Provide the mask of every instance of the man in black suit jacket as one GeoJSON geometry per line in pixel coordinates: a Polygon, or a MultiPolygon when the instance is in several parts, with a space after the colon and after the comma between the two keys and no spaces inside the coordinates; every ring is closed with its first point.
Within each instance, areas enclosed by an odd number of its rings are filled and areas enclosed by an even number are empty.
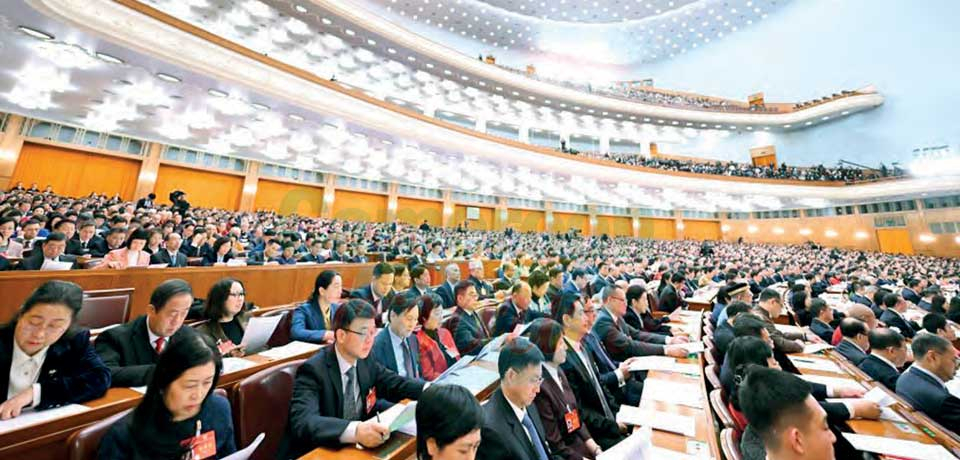
{"type": "Polygon", "coordinates": [[[859,365],[860,369],[875,380],[880,382],[891,391],[896,391],[896,382],[900,375],[899,369],[903,366],[907,358],[907,352],[903,336],[894,330],[887,328],[881,328],[870,331],[869,338],[871,353],[859,365]]]}
{"type": "Polygon", "coordinates": [[[528,323],[539,317],[538,312],[531,311],[529,307],[531,302],[532,296],[531,288],[527,282],[520,281],[511,288],[511,296],[502,303],[498,308],[492,334],[494,336],[512,332],[518,325],[528,323]]]}
{"type": "Polygon", "coordinates": [[[139,199],[136,204],[136,209],[152,209],[154,206],[154,200],[156,199],[156,195],[153,193],[149,193],[146,197],[139,199]]]}
{"type": "Polygon", "coordinates": [[[410,269],[412,284],[408,290],[404,292],[404,295],[408,297],[420,297],[424,295],[436,295],[436,293],[430,288],[431,278],[430,272],[421,264],[410,269]]]}
{"type": "Polygon", "coordinates": [[[167,264],[169,268],[180,268],[185,267],[189,264],[186,255],[179,251],[182,240],[181,236],[174,232],[170,232],[165,239],[165,247],[159,250],[151,256],[151,264],[167,264]]]}
{"type": "Polygon", "coordinates": [[[33,251],[32,256],[22,259],[17,267],[18,270],[41,270],[46,262],[66,262],[71,264],[70,268],[75,269],[79,268],[76,263],[76,256],[64,255],[66,247],[66,238],[63,233],[55,232],[48,235],[46,239],[40,242],[41,247],[33,251]]]}
{"type": "Polygon", "coordinates": [[[817,298],[812,300],[811,299],[810,312],[812,318],[810,326],[810,330],[819,337],[826,343],[831,343],[834,329],[831,325],[834,319],[833,309],[822,299],[817,298]]]}
{"type": "Polygon", "coordinates": [[[907,310],[908,305],[904,298],[894,292],[884,297],[884,303],[886,307],[879,320],[889,327],[896,327],[903,336],[908,339],[913,338],[916,333],[917,328],[912,325],[910,321],[903,317],[903,313],[907,310]]]}
{"type": "Polygon", "coordinates": [[[492,339],[487,326],[476,312],[478,305],[478,298],[474,285],[468,281],[461,281],[455,286],[456,304],[456,309],[448,321],[447,327],[453,336],[455,344],[461,355],[474,355],[480,352],[485,345],[492,339]]]}
{"type": "Polygon", "coordinates": [[[105,240],[96,234],[96,225],[94,221],[90,220],[82,223],[71,242],[72,246],[68,243],[67,253],[76,256],[88,255],[94,257],[101,257],[107,253],[107,245],[105,240]]]}
{"type": "Polygon", "coordinates": [[[468,265],[469,273],[467,280],[474,284],[481,299],[485,299],[493,297],[495,293],[494,287],[489,283],[483,281],[484,273],[484,269],[483,262],[479,260],[471,260],[468,265]]]}
{"type": "MultiPolygon", "coordinates": [[[[682,307],[684,301],[680,298],[679,293],[685,280],[684,274],[676,272],[671,275],[669,282],[663,288],[660,294],[657,307],[658,311],[662,311],[671,313],[678,308],[682,307]]],[[[667,282],[667,280],[661,280],[661,284],[667,282]]]]}
{"type": "Polygon", "coordinates": [[[751,308],[749,304],[740,301],[736,301],[726,306],[727,320],[718,325],[714,332],[713,340],[719,352],[722,360],[725,355],[730,344],[735,339],[734,326],[734,321],[739,314],[749,312],[751,308]]]}
{"type": "Polygon", "coordinates": [[[105,331],[96,338],[95,349],[112,373],[112,387],[135,387],[149,384],[159,355],[171,341],[178,341],[196,333],[189,327],[183,327],[183,322],[187,315],[193,300],[192,291],[189,284],[179,279],[170,279],[160,284],[152,293],[146,315],[141,315],[132,321],[105,331]]]}
{"type": "Polygon", "coordinates": [[[955,433],[960,433],[960,399],[950,394],[944,384],[955,376],[956,368],[956,353],[950,342],[943,338],[932,334],[921,334],[912,340],[911,346],[916,362],[899,377],[896,386],[897,394],[909,402],[915,409],[920,410],[945,427],[955,433]]]}
{"type": "Polygon", "coordinates": [[[365,301],[375,308],[377,327],[384,327],[386,314],[393,296],[392,288],[395,275],[395,271],[392,265],[386,262],[382,262],[375,265],[373,269],[373,277],[370,284],[364,286],[351,292],[351,297],[365,300],[365,301]]]}
{"type": "Polygon", "coordinates": [[[836,351],[842,355],[857,366],[867,357],[866,351],[869,346],[869,328],[864,322],[852,317],[841,319],[839,326],[841,333],[841,340],[836,347],[836,351]]]}
{"type": "Polygon", "coordinates": [[[559,456],[552,454],[545,437],[545,431],[536,408],[533,403],[543,379],[541,364],[544,360],[543,354],[527,338],[518,338],[505,346],[499,356],[500,386],[491,396],[484,407],[484,421],[481,431],[481,441],[476,458],[480,460],[560,460],[559,456]]]}
{"type": "Polygon", "coordinates": [[[903,288],[901,295],[904,300],[917,304],[921,301],[921,298],[917,291],[919,290],[921,285],[920,280],[914,279],[908,279],[907,282],[907,287],[903,288]]]}
{"type": "Polygon", "coordinates": [[[684,343],[688,341],[685,337],[668,337],[664,335],[639,331],[628,325],[623,319],[627,308],[624,290],[618,287],[614,286],[605,288],[601,292],[601,298],[604,304],[593,327],[593,331],[601,341],[608,354],[615,360],[622,361],[635,356],[662,355],[677,357],[686,357],[687,353],[684,348],[673,344],[684,343]]]}
{"type": "Polygon", "coordinates": [[[286,431],[277,458],[297,458],[320,446],[330,447],[359,444],[365,447],[377,447],[385,442],[390,432],[388,427],[371,418],[377,416],[377,399],[396,403],[403,399],[418,399],[425,383],[397,375],[384,367],[369,356],[373,345],[376,328],[373,307],[361,299],[351,299],[337,309],[333,326],[336,337],[334,345],[325,347],[308,360],[298,369],[294,385],[286,431]]]}
{"type": "Polygon", "coordinates": [[[445,281],[436,290],[437,294],[440,296],[444,303],[444,308],[453,308],[456,304],[455,287],[460,281],[460,271],[459,266],[455,263],[450,263],[444,267],[444,273],[445,281]]]}

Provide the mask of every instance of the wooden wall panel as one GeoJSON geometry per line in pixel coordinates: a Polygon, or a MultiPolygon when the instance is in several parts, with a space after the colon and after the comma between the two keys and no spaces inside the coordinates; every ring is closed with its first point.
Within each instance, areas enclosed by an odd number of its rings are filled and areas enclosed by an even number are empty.
{"type": "Polygon", "coordinates": [[[685,239],[704,240],[721,240],[721,232],[720,223],[717,221],[684,220],[683,236],[685,239]]]}
{"type": "Polygon", "coordinates": [[[26,188],[36,182],[41,190],[51,184],[55,193],[67,196],[84,196],[94,192],[112,196],[118,193],[125,201],[137,198],[133,196],[141,163],[137,160],[46,145],[26,142],[23,146],[10,183],[22,181],[26,188]]]}
{"type": "Polygon", "coordinates": [[[544,231],[545,227],[545,213],[541,211],[517,209],[508,209],[506,226],[515,228],[517,230],[525,232],[528,231],[544,231]]]}
{"type": "Polygon", "coordinates": [[[876,232],[879,248],[881,252],[899,254],[914,254],[914,248],[911,239],[910,231],[905,228],[877,228],[876,232]]]}
{"type": "Polygon", "coordinates": [[[641,238],[646,238],[668,240],[676,239],[676,234],[675,221],[672,219],[639,218],[640,230],[639,234],[641,238]]]}
{"type": "Polygon", "coordinates": [[[388,197],[384,195],[343,190],[335,190],[333,209],[333,217],[338,219],[368,221],[369,222],[384,222],[386,219],[388,197]]]}
{"type": "Polygon", "coordinates": [[[597,216],[597,221],[595,235],[607,234],[611,236],[632,236],[632,223],[630,217],[612,216],[597,216]]]}
{"type": "MultiPolygon", "coordinates": [[[[470,220],[468,224],[470,229],[483,230],[493,230],[494,226],[494,208],[478,207],[480,216],[478,220],[470,220]]],[[[455,226],[460,223],[466,221],[466,211],[467,207],[477,207],[475,206],[457,204],[455,207],[453,220],[451,222],[451,226],[455,226]]]]}
{"type": "Polygon", "coordinates": [[[272,210],[284,215],[294,213],[301,216],[314,217],[320,217],[323,200],[323,188],[261,179],[258,183],[257,191],[254,202],[254,209],[272,210]]]}
{"type": "Polygon", "coordinates": [[[186,199],[193,207],[214,207],[237,211],[243,188],[244,178],[240,176],[162,164],[159,167],[157,180],[154,190],[160,203],[169,204],[169,192],[176,190],[181,190],[187,193],[186,199]]]}
{"type": "Polygon", "coordinates": [[[588,233],[589,216],[584,214],[561,213],[555,212],[553,214],[553,232],[565,232],[571,229],[579,229],[583,235],[587,235],[588,233]]]}
{"type": "Polygon", "coordinates": [[[425,220],[432,226],[438,226],[442,225],[442,221],[443,203],[439,201],[423,200],[404,197],[398,197],[397,206],[397,217],[400,221],[405,223],[419,225],[425,220]]]}

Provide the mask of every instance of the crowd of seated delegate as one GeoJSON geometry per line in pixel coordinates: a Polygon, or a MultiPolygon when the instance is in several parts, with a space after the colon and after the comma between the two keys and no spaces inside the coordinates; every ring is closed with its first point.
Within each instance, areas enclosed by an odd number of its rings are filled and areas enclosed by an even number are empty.
{"type": "MultiPolygon", "coordinates": [[[[960,300],[940,301],[937,295],[956,291],[960,264],[954,259],[828,250],[813,247],[718,243],[706,253],[699,243],[515,232],[490,232],[339,221],[198,209],[183,213],[114,203],[106,211],[141,232],[170,227],[162,242],[190,241],[191,248],[214,247],[205,231],[235,236],[237,227],[252,229],[244,249],[262,247],[267,259],[283,255],[276,238],[258,237],[265,220],[282,241],[300,241],[314,233],[310,249],[331,245],[330,256],[347,242],[375,252],[395,246],[393,254],[410,254],[406,263],[376,263],[371,282],[346,293],[335,265],[317,275],[313,290],[293,313],[292,336],[328,345],[298,371],[283,449],[294,456],[317,447],[359,443],[370,448],[384,443],[385,427],[370,419],[379,404],[420,397],[426,386],[464,355],[475,355],[498,336],[506,339],[499,359],[500,389],[487,404],[476,454],[481,458],[590,458],[622,439],[627,429],[614,418],[618,405],[639,403],[644,375],[628,371],[633,357],[656,355],[685,357],[685,335],[669,328],[673,316],[700,287],[717,285],[717,330],[733,329],[721,375],[727,394],[735,394],[737,382],[750,381],[739,361],[764,367],[759,358],[731,358],[741,337],[756,337],[773,353],[793,353],[828,336],[842,355],[861,364],[894,364],[896,392],[951,430],[957,430],[952,402],[953,373],[947,369],[955,356],[945,319],[960,314],[960,300]],[[791,308],[806,329],[803,333],[783,333],[772,325],[784,308],[783,297],[770,286],[785,283],[791,308]],[[851,305],[844,314],[823,308],[819,298],[831,286],[846,282],[851,305]],[[913,336],[913,366],[902,371],[901,346],[884,331],[913,336]],[[573,394],[582,427],[570,431],[556,422],[567,417],[560,405],[573,394]],[[441,253],[444,278],[436,289],[424,265],[430,258],[424,248],[441,253]],[[504,261],[492,284],[484,277],[482,257],[504,261]],[[919,325],[903,316],[913,304],[930,309],[919,325]],[[447,254],[469,258],[469,275],[463,278],[458,265],[444,261],[447,254]],[[482,306],[493,303],[497,310],[489,324],[478,314],[482,306]],[[518,324],[532,324],[521,337],[516,336],[518,324]],[[170,236],[191,227],[193,231],[179,239],[170,236]]],[[[242,283],[228,279],[216,283],[207,295],[203,313],[208,322],[196,329],[182,326],[196,300],[188,283],[173,278],[156,287],[145,315],[101,333],[94,342],[96,365],[109,386],[147,386],[167,395],[181,378],[195,390],[187,403],[169,398],[133,413],[125,424],[158,432],[158,443],[181,437],[180,421],[212,427],[229,418],[229,408],[209,395],[208,376],[221,356],[240,356],[246,292],[242,283]],[[157,371],[168,349],[199,336],[213,352],[213,362],[199,353],[159,379],[157,371]],[[150,419],[164,426],[139,425],[150,419]]],[[[101,197],[76,200],[41,194],[39,217],[56,211],[61,228],[69,208],[107,201],[101,197]]],[[[876,407],[862,400],[824,407],[831,421],[875,417],[876,407]]],[[[32,404],[37,383],[44,398],[42,371],[3,403],[0,412],[32,404]]],[[[855,389],[814,387],[815,399],[861,396],[855,389]]],[[[768,426],[743,406],[743,423],[761,438],[768,426]]],[[[121,452],[137,431],[118,425],[113,443],[121,452]]],[[[215,440],[231,439],[232,427],[222,422],[215,440]]],[[[133,251],[146,250],[151,238],[136,237],[133,251]]],[[[53,231],[43,241],[56,249],[61,242],[53,231]]],[[[127,231],[108,231],[116,241],[127,231]]],[[[757,452],[758,441],[747,447],[743,450],[757,452]]],[[[37,308],[26,301],[20,312],[37,308]]]]}

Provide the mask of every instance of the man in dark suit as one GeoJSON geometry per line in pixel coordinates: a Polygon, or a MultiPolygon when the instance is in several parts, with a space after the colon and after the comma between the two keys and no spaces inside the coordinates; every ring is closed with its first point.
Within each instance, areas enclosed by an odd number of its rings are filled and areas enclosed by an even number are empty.
{"type": "MultiPolygon", "coordinates": [[[[921,301],[921,298],[917,291],[920,289],[921,281],[915,278],[912,278],[906,281],[907,286],[901,291],[901,295],[903,299],[907,301],[912,303],[917,304],[921,301]]],[[[911,338],[906,336],[904,337],[911,338]]]]}
{"type": "Polygon", "coordinates": [[[327,260],[322,254],[323,246],[323,242],[319,239],[314,239],[309,246],[309,252],[303,255],[299,260],[299,262],[304,262],[323,263],[327,260]]]}
{"type": "Polygon", "coordinates": [[[560,299],[553,316],[562,322],[565,342],[568,348],[566,360],[561,366],[577,399],[577,405],[584,423],[595,440],[602,448],[607,449],[623,439],[626,427],[617,423],[615,416],[619,409],[619,404],[615,395],[623,397],[621,386],[630,381],[629,364],[622,364],[615,370],[602,373],[582,340],[589,331],[589,322],[582,303],[578,300],[560,299]]]}
{"type": "Polygon", "coordinates": [[[106,241],[101,237],[96,234],[96,225],[94,221],[90,220],[81,223],[73,239],[73,245],[68,245],[68,254],[80,256],[87,255],[94,257],[101,257],[107,253],[106,241]]]}
{"type": "Polygon", "coordinates": [[[804,347],[803,341],[806,337],[805,333],[782,332],[776,328],[773,319],[779,317],[782,311],[783,305],[780,293],[774,289],[770,288],[765,288],[759,297],[757,307],[751,311],[764,320],[766,329],[774,344],[774,351],[778,351],[782,353],[797,353],[802,351],[804,347]]]}
{"type": "Polygon", "coordinates": [[[173,341],[178,341],[196,332],[189,327],[181,327],[193,301],[192,289],[188,283],[179,279],[170,279],[160,284],[152,293],[146,315],[142,315],[130,322],[110,329],[100,334],[95,340],[95,348],[105,364],[111,369],[113,387],[133,387],[147,385],[151,381],[154,369],[160,353],[173,341]]]}
{"type": "Polygon", "coordinates": [[[605,349],[613,359],[620,361],[636,356],[663,355],[677,357],[687,357],[686,349],[675,344],[687,343],[688,339],[684,337],[671,337],[637,330],[627,324],[623,319],[627,308],[624,290],[616,286],[604,288],[601,292],[601,299],[603,304],[592,330],[601,341],[605,349]]]}
{"type": "MultiPolygon", "coordinates": [[[[747,459],[758,453],[765,452],[768,459],[789,458],[799,460],[833,460],[835,436],[827,422],[827,414],[811,393],[811,385],[798,377],[776,369],[758,367],[749,373],[739,389],[741,409],[750,423],[741,441],[741,449],[747,459]]],[[[757,458],[764,458],[761,453],[757,458]]]]}
{"type": "Polygon", "coordinates": [[[152,209],[154,206],[154,200],[156,199],[156,195],[153,193],[149,193],[146,197],[139,199],[136,204],[136,209],[152,209]]]}
{"type": "Polygon", "coordinates": [[[493,297],[495,293],[494,287],[489,283],[483,281],[484,273],[484,269],[483,262],[479,260],[471,260],[468,265],[469,271],[469,276],[467,280],[474,284],[481,299],[487,299],[493,297]]]}
{"type": "Polygon", "coordinates": [[[436,290],[437,294],[443,299],[444,308],[450,308],[456,306],[455,286],[460,282],[460,278],[461,276],[459,266],[455,263],[450,263],[444,267],[444,274],[445,278],[444,283],[439,286],[436,290]]]}
{"type": "Polygon", "coordinates": [[[539,317],[538,313],[534,312],[529,309],[532,294],[531,289],[528,283],[520,281],[511,288],[511,296],[504,301],[497,309],[495,322],[492,334],[494,336],[512,332],[518,325],[528,323],[539,317]]]}
{"type": "Polygon", "coordinates": [[[417,265],[410,269],[410,273],[412,281],[412,286],[403,294],[409,297],[420,297],[424,295],[436,295],[436,293],[430,288],[431,278],[430,272],[422,265],[417,265]]]}
{"type": "Polygon", "coordinates": [[[833,309],[822,299],[816,298],[811,300],[809,309],[812,318],[810,326],[811,331],[827,343],[831,343],[834,328],[830,325],[834,320],[833,309]]]}
{"type": "Polygon", "coordinates": [[[394,296],[388,308],[389,322],[376,336],[373,346],[373,358],[380,364],[403,377],[423,380],[419,355],[419,344],[416,336],[412,334],[418,323],[419,311],[419,297],[394,296]]]}
{"type": "MultiPolygon", "coordinates": [[[[663,287],[658,300],[658,311],[662,311],[670,313],[683,306],[683,301],[680,296],[679,293],[682,288],[685,278],[683,274],[679,272],[675,272],[671,276],[668,283],[663,287]]],[[[661,280],[661,284],[667,281],[661,280]]]]}
{"type": "Polygon", "coordinates": [[[716,346],[722,359],[725,355],[730,343],[734,340],[735,336],[734,329],[734,322],[738,314],[749,312],[752,306],[744,302],[736,301],[726,306],[727,319],[717,326],[714,332],[713,339],[716,346]]]}
{"type": "Polygon", "coordinates": [[[383,326],[385,319],[386,313],[393,295],[392,288],[395,275],[395,271],[392,265],[386,262],[382,262],[375,265],[373,269],[372,281],[367,285],[355,290],[351,291],[351,297],[362,299],[373,306],[377,316],[376,320],[378,328],[383,326]]]}
{"type": "Polygon", "coordinates": [[[859,365],[860,369],[875,380],[880,382],[890,390],[895,392],[897,379],[900,375],[899,369],[903,366],[907,358],[907,351],[904,337],[894,330],[887,328],[881,328],[870,331],[869,338],[871,352],[859,365]]]}
{"type": "Polygon", "coordinates": [[[388,370],[370,356],[376,332],[375,313],[371,305],[361,299],[351,299],[339,307],[334,317],[335,343],[322,349],[309,359],[298,369],[294,385],[286,431],[277,458],[297,458],[319,446],[333,447],[358,444],[370,448],[379,446],[386,441],[390,432],[388,427],[375,420],[377,399],[392,402],[419,398],[424,386],[423,382],[400,376],[388,370]]]}
{"type": "Polygon", "coordinates": [[[473,284],[468,281],[461,281],[455,286],[456,308],[449,320],[448,328],[453,336],[456,347],[462,355],[476,355],[492,338],[486,325],[476,312],[479,304],[476,290],[473,284]]]}
{"type": "Polygon", "coordinates": [[[872,305],[872,301],[865,294],[866,290],[862,282],[855,282],[851,285],[853,292],[850,298],[851,301],[870,307],[872,305]]]}
{"type": "Polygon", "coordinates": [[[408,257],[407,262],[408,267],[411,269],[417,266],[425,264],[424,252],[424,248],[422,244],[416,244],[412,250],[412,254],[408,257]]]}
{"type": "Polygon", "coordinates": [[[168,268],[179,268],[186,267],[188,263],[187,256],[179,251],[182,239],[178,233],[172,232],[165,237],[165,247],[159,250],[151,256],[151,264],[167,264],[168,268]]]}
{"type": "Polygon", "coordinates": [[[841,342],[837,345],[836,350],[856,366],[858,366],[867,356],[866,350],[869,348],[869,329],[865,323],[855,318],[849,317],[841,320],[839,326],[842,336],[841,342]]]}
{"type": "Polygon", "coordinates": [[[563,286],[563,271],[559,268],[553,267],[548,273],[549,283],[546,295],[551,302],[560,297],[563,286]]]}
{"type": "Polygon", "coordinates": [[[896,327],[905,338],[910,339],[914,337],[918,328],[914,327],[902,314],[907,310],[908,305],[904,298],[894,292],[884,297],[884,303],[886,307],[879,320],[889,327],[896,327]]]}
{"type": "Polygon", "coordinates": [[[591,292],[596,293],[600,292],[605,287],[613,284],[613,280],[610,277],[609,273],[610,267],[606,262],[600,262],[597,266],[596,274],[591,284],[591,292]]]}
{"type": "Polygon", "coordinates": [[[476,458],[480,460],[559,460],[561,457],[552,454],[545,437],[545,431],[533,401],[540,390],[540,385],[543,380],[541,364],[544,360],[543,353],[526,338],[518,338],[505,346],[499,357],[498,366],[500,377],[500,386],[491,396],[484,407],[484,421],[481,431],[481,441],[476,458]]]}
{"type": "Polygon", "coordinates": [[[896,388],[897,394],[907,400],[914,409],[920,410],[945,427],[955,433],[960,433],[960,399],[950,394],[944,383],[953,379],[956,371],[956,353],[950,342],[943,338],[932,334],[920,334],[912,340],[911,348],[916,362],[902,374],[897,381],[896,388]]]}
{"type": "Polygon", "coordinates": [[[54,269],[51,264],[53,263],[66,262],[71,264],[69,269],[75,269],[79,268],[76,263],[76,256],[64,255],[67,243],[65,235],[59,232],[55,232],[48,235],[46,239],[38,243],[40,247],[34,250],[32,256],[22,259],[17,267],[18,270],[41,270],[54,269]]]}
{"type": "Polygon", "coordinates": [[[570,278],[563,286],[561,290],[564,293],[573,293],[582,296],[584,295],[583,290],[587,283],[586,273],[581,269],[574,269],[571,273],[570,278]]]}

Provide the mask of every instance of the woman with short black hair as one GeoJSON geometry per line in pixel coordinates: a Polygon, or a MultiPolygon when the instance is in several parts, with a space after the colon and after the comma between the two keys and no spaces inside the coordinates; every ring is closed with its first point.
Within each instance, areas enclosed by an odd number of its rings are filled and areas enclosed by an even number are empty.
{"type": "Polygon", "coordinates": [[[480,444],[484,414],[480,405],[472,393],[464,387],[457,385],[434,385],[423,391],[417,403],[416,413],[417,435],[417,452],[418,460],[474,460],[480,444]]]}

